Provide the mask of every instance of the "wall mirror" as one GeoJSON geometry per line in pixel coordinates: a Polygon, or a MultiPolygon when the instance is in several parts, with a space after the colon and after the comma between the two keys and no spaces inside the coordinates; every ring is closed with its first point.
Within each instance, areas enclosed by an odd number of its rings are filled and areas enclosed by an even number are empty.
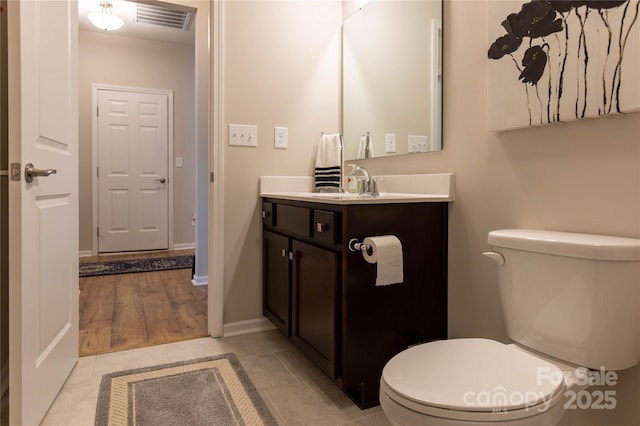
{"type": "Polygon", "coordinates": [[[343,111],[344,161],[441,150],[442,146],[442,65],[442,0],[403,1],[371,0],[343,22],[343,111]]]}

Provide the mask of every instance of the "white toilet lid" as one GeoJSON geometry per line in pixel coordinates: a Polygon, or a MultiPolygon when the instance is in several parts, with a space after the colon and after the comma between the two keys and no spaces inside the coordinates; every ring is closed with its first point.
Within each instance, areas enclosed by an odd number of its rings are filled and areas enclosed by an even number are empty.
{"type": "Polygon", "coordinates": [[[419,404],[451,410],[492,412],[517,410],[532,407],[550,400],[564,388],[563,373],[559,368],[549,362],[499,342],[490,339],[454,339],[432,342],[416,346],[402,352],[390,360],[383,369],[382,378],[393,391],[405,398],[419,404]]]}

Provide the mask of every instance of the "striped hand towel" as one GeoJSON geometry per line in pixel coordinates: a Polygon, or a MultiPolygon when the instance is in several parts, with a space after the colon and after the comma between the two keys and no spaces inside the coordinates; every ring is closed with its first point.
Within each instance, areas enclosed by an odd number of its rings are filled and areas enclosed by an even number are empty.
{"type": "Polygon", "coordinates": [[[340,162],[341,152],[341,138],[340,134],[328,134],[321,137],[317,150],[315,168],[315,185],[316,189],[333,189],[337,190],[340,186],[341,178],[341,166],[340,162]]]}

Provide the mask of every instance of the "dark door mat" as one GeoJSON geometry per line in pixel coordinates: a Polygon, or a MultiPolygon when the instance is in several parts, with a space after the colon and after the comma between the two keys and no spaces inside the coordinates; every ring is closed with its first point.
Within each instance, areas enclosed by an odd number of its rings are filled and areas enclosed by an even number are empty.
{"type": "Polygon", "coordinates": [[[193,256],[173,256],[153,258],[116,261],[110,261],[87,263],[80,263],[79,268],[79,276],[82,277],[134,273],[160,271],[192,268],[193,264],[193,256]]]}

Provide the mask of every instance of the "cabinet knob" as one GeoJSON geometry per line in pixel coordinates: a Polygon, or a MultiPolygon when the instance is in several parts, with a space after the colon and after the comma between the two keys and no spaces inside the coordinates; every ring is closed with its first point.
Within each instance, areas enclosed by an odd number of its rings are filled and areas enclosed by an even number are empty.
{"type": "Polygon", "coordinates": [[[262,218],[265,219],[271,216],[271,212],[263,211],[262,212],[262,218]]]}
{"type": "Polygon", "coordinates": [[[317,224],[316,222],[316,232],[321,233],[327,230],[327,228],[328,228],[326,224],[318,222],[317,224]]]}
{"type": "Polygon", "coordinates": [[[283,248],[282,250],[281,248],[281,256],[283,257],[287,257],[288,253],[287,255],[287,250],[283,248]]]}

